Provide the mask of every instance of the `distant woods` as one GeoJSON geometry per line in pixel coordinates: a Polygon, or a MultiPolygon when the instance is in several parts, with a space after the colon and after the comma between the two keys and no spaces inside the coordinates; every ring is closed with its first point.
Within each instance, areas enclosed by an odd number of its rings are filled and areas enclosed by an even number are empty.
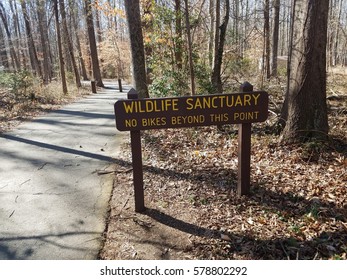
{"type": "Polygon", "coordinates": [[[309,1],[305,0],[288,1],[274,0],[197,0],[78,0],[74,1],[60,0],[36,0],[30,1],[6,0],[0,2],[0,63],[1,71],[19,72],[24,70],[41,79],[43,85],[55,80],[61,81],[65,93],[67,83],[75,83],[76,87],[81,87],[81,80],[95,80],[98,86],[103,86],[103,78],[122,79],[136,86],[143,96],[170,96],[228,92],[237,90],[240,84],[247,79],[257,88],[264,89],[271,82],[287,81],[287,88],[283,91],[284,105],[280,113],[280,126],[282,130],[290,118],[290,127],[285,130],[286,137],[308,137],[319,134],[324,136],[328,130],[326,117],[319,117],[322,111],[326,116],[325,99],[325,80],[317,85],[315,77],[326,80],[325,67],[345,67],[347,63],[347,2],[342,0],[309,1]],[[306,89],[300,94],[307,95],[312,87],[319,91],[319,102],[313,97],[304,97],[297,105],[292,103],[298,89],[306,89]],[[295,121],[307,118],[299,110],[305,110],[320,121],[309,120],[300,125],[295,121]],[[292,133],[292,129],[308,131],[304,135],[292,133]],[[298,65],[298,60],[305,61],[305,65],[298,65]],[[306,106],[316,106],[311,110],[306,110],[306,106]],[[307,57],[299,57],[303,52],[307,57]]]}
{"type": "Polygon", "coordinates": [[[6,0],[0,2],[0,71],[13,72],[27,71],[36,77],[40,78],[43,84],[47,84],[57,79],[62,81],[64,91],[66,91],[66,81],[80,87],[82,80],[96,80],[97,86],[103,86],[102,78],[113,78],[130,79],[130,65],[127,31],[125,20],[124,5],[121,1],[92,1],[41,0],[27,1],[6,0]]]}
{"type": "MultiPolygon", "coordinates": [[[[234,86],[241,77],[255,71],[260,78],[260,83],[271,77],[284,74],[291,40],[291,24],[293,17],[292,1],[270,0],[261,1],[249,0],[139,0],[145,59],[146,79],[150,92],[157,94],[180,94],[222,91],[234,86]]],[[[59,0],[40,0],[28,1],[6,0],[0,2],[0,66],[2,70],[15,71],[27,70],[41,78],[43,83],[48,83],[53,79],[62,79],[65,71],[66,77],[80,86],[80,81],[94,79],[102,87],[102,78],[122,78],[131,82],[131,62],[129,32],[126,22],[125,6],[135,1],[113,0],[79,0],[75,1],[59,0]]],[[[330,0],[327,50],[327,62],[328,66],[347,65],[347,45],[346,29],[347,3],[341,0],[330,0]]]]}

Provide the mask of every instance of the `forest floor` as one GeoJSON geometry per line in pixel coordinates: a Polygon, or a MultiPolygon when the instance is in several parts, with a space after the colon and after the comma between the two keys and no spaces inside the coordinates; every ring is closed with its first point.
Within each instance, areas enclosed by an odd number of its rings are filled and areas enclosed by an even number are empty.
{"type": "Polygon", "coordinates": [[[63,105],[70,103],[77,99],[89,94],[90,94],[90,86],[84,86],[78,90],[73,86],[69,86],[69,94],[65,95],[62,92],[61,85],[56,82],[52,82],[51,84],[45,87],[38,85],[34,87],[22,88],[20,92],[15,93],[8,87],[0,85],[0,133],[8,131],[12,129],[22,122],[32,119],[35,117],[51,110],[57,109],[63,105]]]}
{"type": "MultiPolygon", "coordinates": [[[[144,169],[145,203],[147,210],[143,213],[134,213],[134,207],[130,144],[125,144],[120,157],[120,164],[114,166],[112,171],[116,172],[108,226],[105,236],[105,243],[100,255],[101,259],[281,259],[347,259],[347,88],[345,76],[334,75],[329,81],[328,92],[330,139],[328,143],[308,143],[302,146],[285,146],[280,143],[279,136],[272,133],[269,128],[276,119],[271,117],[265,124],[252,124],[251,177],[251,195],[240,197],[236,196],[237,176],[237,126],[226,127],[227,131],[222,132],[215,127],[207,127],[143,131],[142,136],[142,150],[144,169]]],[[[271,92],[277,89],[269,89],[272,112],[277,113],[282,99],[271,92]]]]}

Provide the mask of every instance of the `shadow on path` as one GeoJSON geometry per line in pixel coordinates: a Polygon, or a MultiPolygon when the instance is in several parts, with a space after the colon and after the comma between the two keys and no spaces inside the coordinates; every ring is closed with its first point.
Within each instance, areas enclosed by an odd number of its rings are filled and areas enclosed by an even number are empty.
{"type": "Polygon", "coordinates": [[[59,146],[41,142],[27,139],[19,137],[6,134],[2,135],[0,135],[0,137],[5,139],[19,142],[44,148],[54,150],[65,153],[73,154],[81,156],[95,159],[107,162],[115,162],[115,160],[111,157],[101,155],[93,153],[78,150],[59,146]]]}
{"type": "Polygon", "coordinates": [[[86,232],[68,232],[56,234],[48,234],[27,236],[7,237],[0,239],[0,259],[13,260],[22,260],[27,258],[33,255],[34,251],[31,247],[25,248],[20,247],[24,251],[21,254],[16,252],[17,251],[12,250],[7,246],[3,243],[13,242],[17,242],[25,240],[35,240],[35,242],[43,242],[57,247],[61,249],[65,249],[77,251],[87,251],[90,249],[74,246],[69,246],[61,244],[59,242],[48,239],[51,238],[59,238],[61,241],[65,237],[81,236],[86,235],[93,235],[98,236],[102,233],[98,232],[89,231],[91,232],[84,231],[86,232]]]}

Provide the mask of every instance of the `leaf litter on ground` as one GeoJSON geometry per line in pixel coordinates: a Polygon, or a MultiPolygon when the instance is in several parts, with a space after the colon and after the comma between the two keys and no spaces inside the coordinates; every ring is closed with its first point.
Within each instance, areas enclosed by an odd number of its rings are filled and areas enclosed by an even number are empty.
{"type": "MultiPolygon", "coordinates": [[[[143,243],[150,243],[166,229],[170,229],[165,241],[173,234],[171,243],[166,245],[170,247],[171,259],[346,259],[347,249],[347,209],[346,138],[341,138],[343,126],[336,129],[339,141],[333,140],[328,146],[314,143],[310,146],[284,146],[279,143],[278,136],[265,133],[266,129],[258,125],[253,125],[251,157],[251,192],[249,196],[238,197],[236,193],[237,179],[237,126],[228,128],[228,133],[222,132],[215,127],[206,127],[143,131],[142,136],[142,152],[144,169],[145,202],[148,209],[144,215],[134,214],[133,205],[128,205],[127,211],[133,215],[144,217],[162,229],[155,235],[146,236],[142,235],[136,237],[143,243]],[[158,213],[162,218],[157,217],[150,211],[158,213]]],[[[125,243],[119,235],[112,239],[106,232],[106,241],[100,258],[133,258],[118,252],[115,244],[125,243]]],[[[115,178],[115,188],[120,189],[126,186],[128,197],[132,198],[132,174],[121,174],[115,178]]],[[[132,164],[129,143],[121,156],[124,163],[132,164]]],[[[159,255],[139,253],[135,258],[142,259],[163,258],[159,255]]],[[[110,220],[109,228],[116,230],[124,230],[111,223],[118,223],[120,219],[110,220]]],[[[136,248],[136,240],[126,241],[136,248]]],[[[111,203],[111,217],[113,208],[118,209],[111,203]]],[[[134,226],[128,224],[131,230],[134,226]]]]}

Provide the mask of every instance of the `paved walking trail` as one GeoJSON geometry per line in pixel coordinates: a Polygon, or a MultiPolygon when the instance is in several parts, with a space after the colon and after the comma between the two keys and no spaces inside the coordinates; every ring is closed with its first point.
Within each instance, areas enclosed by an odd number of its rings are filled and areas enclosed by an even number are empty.
{"type": "Polygon", "coordinates": [[[111,165],[121,142],[124,140],[124,135],[116,131],[114,118],[113,105],[117,99],[126,97],[124,93],[119,93],[115,86],[109,85],[109,89],[87,97],[29,122],[23,123],[12,132],[0,135],[0,259],[96,259],[100,248],[112,185],[112,175],[98,176],[95,171],[105,169],[111,165]]]}

